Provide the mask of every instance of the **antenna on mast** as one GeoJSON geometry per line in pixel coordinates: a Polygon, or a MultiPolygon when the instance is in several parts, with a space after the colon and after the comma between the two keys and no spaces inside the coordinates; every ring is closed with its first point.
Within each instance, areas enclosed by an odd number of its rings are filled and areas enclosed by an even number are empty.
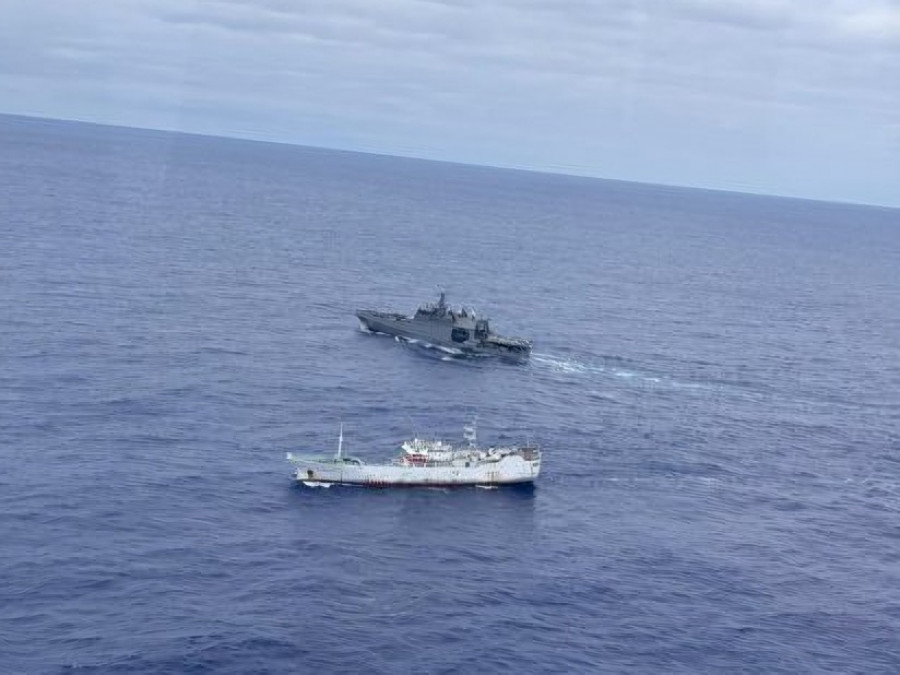
{"type": "Polygon", "coordinates": [[[410,425],[410,430],[412,431],[413,435],[414,438],[418,438],[418,436],[416,426],[411,416],[407,413],[407,418],[410,425]]]}
{"type": "Polygon", "coordinates": [[[474,416],[471,423],[464,426],[463,438],[467,441],[470,448],[477,448],[477,416],[474,416]]]}
{"type": "Polygon", "coordinates": [[[343,425],[341,422],[340,427],[338,447],[337,451],[335,455],[335,460],[340,460],[342,457],[343,430],[343,425]]]}

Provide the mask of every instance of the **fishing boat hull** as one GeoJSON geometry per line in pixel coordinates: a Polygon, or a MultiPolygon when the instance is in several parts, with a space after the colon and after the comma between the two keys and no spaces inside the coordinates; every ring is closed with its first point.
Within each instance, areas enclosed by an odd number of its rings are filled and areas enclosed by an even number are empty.
{"type": "Polygon", "coordinates": [[[498,461],[479,464],[470,462],[468,466],[464,463],[458,466],[412,466],[393,464],[386,465],[372,464],[352,464],[329,461],[296,462],[295,478],[298,482],[309,485],[350,485],[372,487],[438,487],[495,486],[533,483],[540,473],[540,458],[538,454],[531,460],[519,455],[505,456],[498,461]]]}

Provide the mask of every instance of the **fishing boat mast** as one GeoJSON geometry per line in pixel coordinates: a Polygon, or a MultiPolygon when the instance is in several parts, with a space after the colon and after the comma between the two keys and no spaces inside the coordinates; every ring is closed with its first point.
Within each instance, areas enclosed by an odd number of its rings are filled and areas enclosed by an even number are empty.
{"type": "Polygon", "coordinates": [[[475,417],[470,424],[465,425],[463,429],[463,437],[468,443],[469,448],[474,449],[477,447],[477,417],[475,417]]]}
{"type": "Polygon", "coordinates": [[[341,460],[342,456],[342,452],[343,432],[342,433],[343,426],[341,422],[340,426],[338,448],[334,458],[337,461],[341,460]]]}

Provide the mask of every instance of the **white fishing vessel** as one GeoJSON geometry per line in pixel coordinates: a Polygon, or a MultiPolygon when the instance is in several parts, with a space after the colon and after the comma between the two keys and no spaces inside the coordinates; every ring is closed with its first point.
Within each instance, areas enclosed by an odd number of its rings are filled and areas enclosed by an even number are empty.
{"type": "Polygon", "coordinates": [[[340,429],[337,452],[333,456],[321,457],[298,455],[288,452],[287,459],[295,467],[294,476],[298,482],[311,487],[326,487],[337,484],[376,487],[443,487],[466,486],[492,487],[515,484],[531,483],[540,475],[541,453],[537,445],[478,447],[475,422],[465,427],[465,445],[457,445],[441,440],[428,440],[416,437],[401,443],[399,455],[384,463],[368,463],[358,457],[343,455],[343,424],[340,429]]]}

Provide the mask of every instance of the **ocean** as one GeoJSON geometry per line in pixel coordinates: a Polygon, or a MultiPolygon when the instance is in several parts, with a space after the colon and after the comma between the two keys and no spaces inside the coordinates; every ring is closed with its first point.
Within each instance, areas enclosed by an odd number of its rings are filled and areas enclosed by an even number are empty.
{"type": "Polygon", "coordinates": [[[0,672],[9,673],[583,672],[588,673],[895,673],[900,671],[900,210],[598,180],[208,137],[0,115],[0,672]],[[312,489],[293,484],[284,452],[333,452],[343,423],[346,451],[372,461],[389,457],[412,432],[455,439],[474,414],[483,442],[536,440],[544,452],[543,472],[533,490],[312,489]],[[494,330],[535,340],[529,364],[457,359],[359,331],[354,309],[371,307],[409,312],[438,293],[490,315],[494,330]]]}

